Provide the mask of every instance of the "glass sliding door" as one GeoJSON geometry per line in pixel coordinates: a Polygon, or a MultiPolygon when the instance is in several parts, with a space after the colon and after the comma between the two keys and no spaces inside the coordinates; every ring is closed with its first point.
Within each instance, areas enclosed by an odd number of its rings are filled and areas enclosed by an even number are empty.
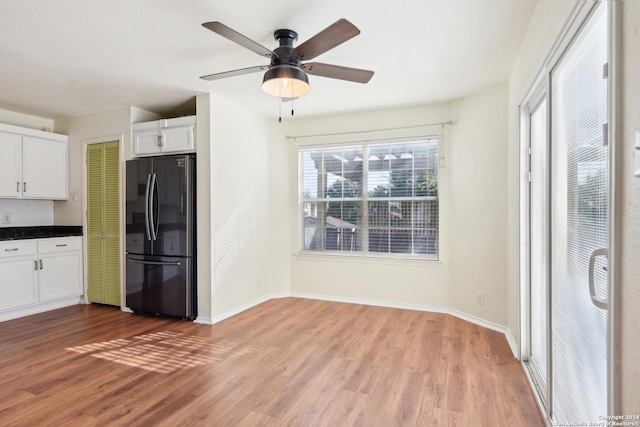
{"type": "Polygon", "coordinates": [[[549,195],[548,188],[548,149],[547,102],[545,97],[533,110],[529,115],[530,143],[530,276],[529,282],[530,314],[529,325],[530,329],[528,362],[532,373],[540,389],[543,400],[546,406],[547,385],[548,323],[548,258],[549,251],[548,224],[549,195]]]}
{"type": "Polygon", "coordinates": [[[552,417],[559,422],[596,421],[607,413],[607,304],[608,192],[608,149],[606,141],[606,123],[608,119],[608,96],[607,81],[603,74],[608,59],[607,40],[607,7],[599,6],[551,73],[552,92],[551,231],[551,303],[552,417]]]}
{"type": "Polygon", "coordinates": [[[610,158],[613,152],[609,142],[610,98],[609,63],[609,14],[613,5],[602,3],[581,3],[571,29],[560,38],[557,48],[521,105],[521,166],[527,168],[522,176],[521,188],[526,196],[521,199],[522,215],[521,239],[526,242],[521,253],[522,309],[522,358],[545,415],[555,424],[600,422],[602,416],[612,415],[611,346],[610,288],[611,206],[610,158]]]}

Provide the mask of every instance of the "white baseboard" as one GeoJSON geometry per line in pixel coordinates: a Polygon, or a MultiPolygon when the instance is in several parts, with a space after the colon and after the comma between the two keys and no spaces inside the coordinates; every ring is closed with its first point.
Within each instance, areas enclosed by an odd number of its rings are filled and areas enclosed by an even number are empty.
{"type": "Polygon", "coordinates": [[[514,356],[517,360],[521,360],[519,352],[517,343],[514,337],[509,329],[505,329],[505,336],[514,356]]]}
{"type": "Polygon", "coordinates": [[[445,307],[417,305],[375,300],[327,295],[295,292],[272,293],[258,298],[227,311],[210,319],[205,317],[198,316],[194,322],[198,323],[211,325],[215,324],[240,313],[272,299],[289,297],[357,304],[393,308],[448,314],[477,325],[504,334],[508,344],[515,358],[519,359],[517,351],[517,344],[512,334],[506,327],[445,307]]]}
{"type": "MultiPolygon", "coordinates": [[[[234,308],[212,318],[210,324],[215,324],[235,315],[247,310],[272,299],[282,298],[291,296],[290,294],[285,292],[286,293],[278,293],[268,294],[258,298],[234,308]]],[[[197,320],[196,318],[196,323],[203,323],[201,318],[199,316],[197,320]]]]}
{"type": "Polygon", "coordinates": [[[505,327],[464,313],[459,311],[444,307],[419,305],[399,303],[384,301],[363,299],[357,298],[341,297],[326,295],[294,292],[289,296],[294,297],[339,302],[403,309],[437,313],[448,314],[477,325],[504,334],[515,358],[518,359],[516,342],[510,331],[505,327]]]}
{"type": "Polygon", "coordinates": [[[197,316],[195,320],[192,322],[200,324],[213,325],[212,319],[208,317],[198,316],[197,316]]]}
{"type": "Polygon", "coordinates": [[[0,313],[0,321],[5,321],[40,313],[69,306],[81,304],[83,303],[82,297],[75,296],[73,297],[66,298],[32,305],[4,311],[5,312],[0,313]]]}

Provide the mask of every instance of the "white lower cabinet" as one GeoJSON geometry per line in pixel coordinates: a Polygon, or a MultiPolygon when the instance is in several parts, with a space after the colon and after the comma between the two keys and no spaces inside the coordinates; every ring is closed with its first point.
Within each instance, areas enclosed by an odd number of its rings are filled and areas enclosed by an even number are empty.
{"type": "Polygon", "coordinates": [[[0,310],[8,309],[25,305],[37,303],[38,299],[37,276],[38,276],[37,263],[37,245],[35,240],[29,241],[12,241],[0,243],[0,310]]]}
{"type": "Polygon", "coordinates": [[[83,291],[82,286],[82,262],[81,241],[81,237],[73,237],[69,238],[57,238],[38,240],[39,271],[38,280],[40,301],[46,301],[59,298],[82,295],[83,291]]]}
{"type": "Polygon", "coordinates": [[[4,320],[44,311],[80,302],[79,297],[83,295],[82,254],[82,238],[74,236],[57,238],[18,240],[0,242],[0,320],[4,320]]]}

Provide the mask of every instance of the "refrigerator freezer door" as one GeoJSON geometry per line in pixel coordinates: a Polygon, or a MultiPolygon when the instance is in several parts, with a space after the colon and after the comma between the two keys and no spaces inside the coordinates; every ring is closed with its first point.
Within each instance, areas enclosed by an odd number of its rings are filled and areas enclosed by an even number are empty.
{"type": "Polygon", "coordinates": [[[176,316],[191,320],[196,316],[191,276],[191,258],[177,258],[149,256],[127,255],[127,274],[126,305],[134,311],[146,313],[176,316]]]}

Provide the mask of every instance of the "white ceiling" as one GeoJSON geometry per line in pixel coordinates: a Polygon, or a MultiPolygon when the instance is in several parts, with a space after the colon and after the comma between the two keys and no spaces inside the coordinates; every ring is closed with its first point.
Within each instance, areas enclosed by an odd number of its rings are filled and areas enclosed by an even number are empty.
{"type": "MultiPolygon", "coordinates": [[[[202,22],[219,21],[270,49],[278,47],[272,33],[281,27],[296,30],[300,44],[340,18],[346,18],[362,30],[360,35],[318,57],[313,61],[373,70],[375,76],[365,85],[310,75],[311,92],[295,102],[296,117],[439,102],[454,99],[507,80],[537,0],[272,0],[268,1],[234,0],[0,0],[0,108],[46,117],[83,115],[130,105],[163,114],[179,113],[193,108],[193,97],[200,93],[211,92],[268,117],[278,117],[279,100],[261,91],[262,72],[210,82],[201,80],[198,76],[240,68],[268,64],[268,60],[202,27],[202,22]]],[[[290,106],[286,104],[281,107],[288,113],[290,106]]]]}

